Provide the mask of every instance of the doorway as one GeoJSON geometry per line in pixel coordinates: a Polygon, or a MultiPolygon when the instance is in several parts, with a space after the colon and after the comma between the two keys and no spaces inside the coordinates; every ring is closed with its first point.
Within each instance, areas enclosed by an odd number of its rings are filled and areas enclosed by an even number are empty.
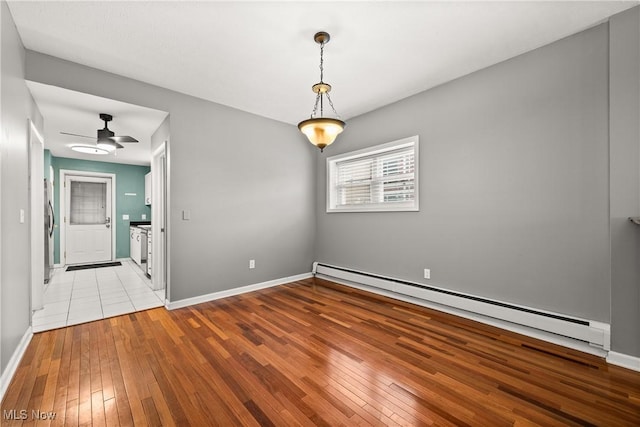
{"type": "Polygon", "coordinates": [[[64,265],[97,263],[112,261],[115,257],[115,229],[114,225],[115,199],[115,175],[65,170],[60,170],[60,176],[63,183],[64,201],[61,205],[61,220],[60,263],[64,265]]]}
{"type": "Polygon", "coordinates": [[[126,314],[164,305],[164,291],[160,294],[152,289],[151,282],[140,268],[131,259],[120,258],[114,263],[104,261],[116,261],[116,198],[116,178],[115,174],[60,169],[59,180],[60,236],[60,263],[62,267],[74,264],[81,268],[70,271],[64,268],[56,272],[44,296],[44,309],[33,314],[32,319],[33,332],[38,332],[126,314]],[[86,236],[73,236],[74,226],[90,229],[86,236]],[[80,244],[74,249],[75,240],[87,239],[89,243],[80,244]],[[103,239],[111,241],[111,246],[97,244],[103,239]],[[101,263],[100,269],[88,264],[101,263]],[[89,252],[94,254],[90,257],[84,257],[89,252]]]}

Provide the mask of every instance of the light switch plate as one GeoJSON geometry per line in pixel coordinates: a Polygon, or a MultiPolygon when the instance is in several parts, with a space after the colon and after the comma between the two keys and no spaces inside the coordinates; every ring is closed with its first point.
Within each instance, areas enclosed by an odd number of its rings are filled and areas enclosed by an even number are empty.
{"type": "Polygon", "coordinates": [[[183,220],[190,220],[191,218],[191,214],[190,210],[183,210],[183,220]]]}

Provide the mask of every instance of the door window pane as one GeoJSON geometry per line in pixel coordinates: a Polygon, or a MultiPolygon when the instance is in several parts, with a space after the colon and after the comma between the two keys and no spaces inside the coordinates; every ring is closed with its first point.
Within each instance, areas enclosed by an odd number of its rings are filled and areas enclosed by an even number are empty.
{"type": "Polygon", "coordinates": [[[74,225],[89,224],[106,224],[106,183],[91,182],[71,181],[70,204],[70,223],[74,225]]]}

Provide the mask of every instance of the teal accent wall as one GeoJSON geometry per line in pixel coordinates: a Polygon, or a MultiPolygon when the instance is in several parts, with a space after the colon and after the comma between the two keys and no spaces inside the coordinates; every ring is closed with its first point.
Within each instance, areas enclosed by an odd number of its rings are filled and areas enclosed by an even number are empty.
{"type": "Polygon", "coordinates": [[[151,208],[144,204],[144,177],[150,170],[150,166],[142,166],[73,159],[51,156],[51,163],[54,168],[56,181],[54,190],[55,212],[57,225],[54,232],[54,260],[55,264],[60,264],[60,222],[61,190],[63,183],[60,183],[60,170],[69,170],[108,173],[115,174],[116,178],[115,190],[116,194],[116,218],[111,219],[116,227],[116,258],[126,258],[130,256],[129,247],[130,242],[129,233],[129,227],[130,221],[144,221],[141,215],[146,214],[146,220],[151,221],[151,208]],[[129,215],[129,220],[122,220],[124,214],[129,215]]]}

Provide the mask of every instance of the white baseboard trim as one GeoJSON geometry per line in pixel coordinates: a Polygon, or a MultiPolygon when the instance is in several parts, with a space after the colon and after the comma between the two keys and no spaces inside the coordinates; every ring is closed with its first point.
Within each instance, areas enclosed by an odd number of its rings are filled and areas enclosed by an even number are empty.
{"type": "Polygon", "coordinates": [[[606,359],[607,363],[640,372],[640,357],[631,356],[621,353],[610,351],[608,354],[606,359]]]}
{"type": "Polygon", "coordinates": [[[8,363],[7,367],[0,378],[0,401],[2,401],[10,383],[13,378],[31,340],[33,336],[32,328],[29,326],[19,343],[8,363]]]}
{"type": "Polygon", "coordinates": [[[211,301],[227,297],[246,293],[258,290],[276,286],[288,283],[313,277],[312,272],[301,274],[245,286],[240,287],[199,296],[171,302],[167,301],[165,307],[169,310],[181,308],[197,304],[211,301]]]}
{"type": "Polygon", "coordinates": [[[585,342],[558,335],[534,328],[463,310],[449,306],[402,294],[355,282],[340,279],[330,276],[325,276],[317,273],[317,277],[336,283],[388,297],[394,299],[407,302],[475,321],[493,326],[527,336],[604,358],[606,357],[608,352],[600,348],[592,346],[585,342]]]}

